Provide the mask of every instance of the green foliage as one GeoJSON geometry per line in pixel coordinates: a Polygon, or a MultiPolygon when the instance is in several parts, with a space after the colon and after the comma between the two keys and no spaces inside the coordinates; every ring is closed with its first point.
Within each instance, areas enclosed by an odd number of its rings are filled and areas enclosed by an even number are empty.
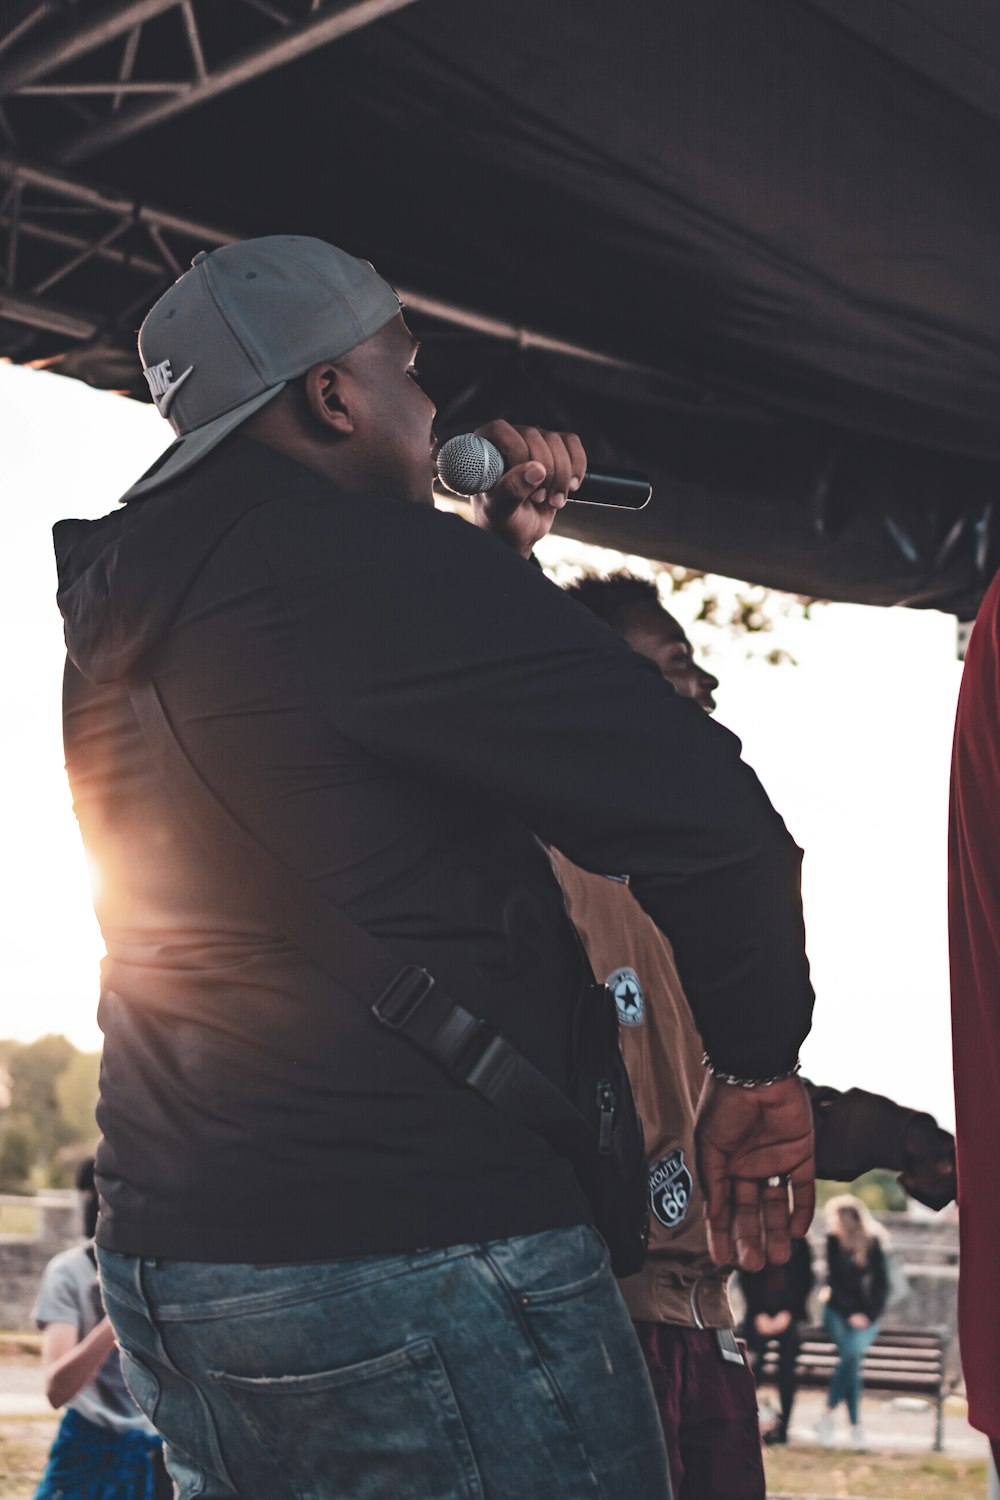
{"type": "Polygon", "coordinates": [[[875,1169],[861,1177],[851,1188],[866,1204],[873,1211],[905,1212],[907,1205],[907,1195],[898,1182],[895,1173],[885,1169],[875,1169]]]}
{"type": "MultiPolygon", "coordinates": [[[[698,635],[697,648],[704,654],[710,654],[715,634],[732,637],[754,637],[771,633],[777,624],[792,620],[810,618],[812,607],[819,601],[803,596],[788,594],[762,586],[716,578],[706,574],[669,568],[670,591],[674,593],[690,590],[700,599],[700,606],[694,620],[695,631],[698,635]],[[707,636],[696,631],[699,624],[712,627],[707,636]]],[[[775,666],[798,664],[792,654],[782,647],[762,647],[747,654],[775,666]]],[[[660,589],[663,594],[663,575],[658,574],[660,589]]]]}
{"type": "Polygon", "coordinates": [[[623,569],[656,583],[662,606],[676,615],[687,628],[697,655],[711,656],[723,642],[747,641],[746,656],[776,666],[795,665],[795,659],[786,648],[772,645],[767,638],[777,625],[810,618],[812,610],[820,601],[671,564],[656,562],[556,536],[544,539],[535,550],[547,573],[561,586],[566,586],[586,571],[605,576],[623,569]],[[676,598],[683,594],[685,603],[677,610],[676,598]]]}
{"type": "Polygon", "coordinates": [[[11,1055],[8,1064],[10,1083],[10,1108],[12,1115],[25,1116],[31,1121],[37,1134],[38,1152],[46,1160],[70,1138],[66,1124],[61,1115],[56,1090],[56,1080],[66,1067],[75,1050],[70,1042],[63,1036],[46,1036],[32,1043],[21,1046],[11,1055]]]}
{"type": "Polygon", "coordinates": [[[37,1135],[29,1118],[8,1115],[4,1120],[0,1135],[0,1192],[24,1191],[28,1186],[32,1168],[37,1150],[37,1135]]]}
{"type": "Polygon", "coordinates": [[[74,1141],[91,1144],[97,1137],[95,1111],[98,1097],[99,1053],[82,1053],[74,1051],[63,1070],[58,1074],[55,1084],[56,1097],[61,1116],[74,1141]]]}
{"type": "Polygon", "coordinates": [[[906,1193],[899,1184],[894,1172],[884,1169],[873,1169],[849,1184],[827,1180],[817,1180],[817,1209],[823,1208],[831,1197],[848,1192],[855,1194],[874,1212],[905,1212],[908,1200],[906,1193]]]}
{"type": "Polygon", "coordinates": [[[38,1181],[54,1187],[71,1184],[77,1161],[92,1148],[98,1135],[95,1119],[99,1054],[82,1054],[63,1036],[47,1036],[29,1044],[0,1040],[0,1069],[9,1085],[9,1107],[0,1114],[0,1191],[21,1191],[38,1181]]]}

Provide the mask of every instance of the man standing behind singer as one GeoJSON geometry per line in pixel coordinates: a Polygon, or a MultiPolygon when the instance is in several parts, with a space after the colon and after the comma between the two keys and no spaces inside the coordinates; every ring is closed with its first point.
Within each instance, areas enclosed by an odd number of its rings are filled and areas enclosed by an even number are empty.
{"type": "MultiPolygon", "coordinates": [[[[282,235],[203,253],[146,317],[139,344],[152,395],[179,438],[102,522],[61,522],[55,533],[69,656],[63,702],[67,763],[83,837],[102,874],[97,906],[109,954],[103,968],[99,1263],[130,1389],[164,1435],[179,1493],[247,1499],[316,1495],[660,1500],[670,1493],[662,1442],[640,1354],[570,1162],[446,1074],[289,943],[234,865],[223,872],[155,771],[128,694],[150,678],[185,754],[254,839],[407,964],[423,967],[560,1085],[567,1086],[580,958],[541,839],[588,869],[628,871],[637,897],[674,942],[679,967],[714,1069],[702,1103],[717,1254],[754,1265],[783,1256],[812,1213],[810,1108],[793,1069],[811,1014],[796,848],[729,734],[676,698],[657,672],[493,539],[432,508],[432,403],[416,383],[415,348],[392,289],[369,266],[318,240],[282,235]],[[769,1080],[770,1113],[739,1083],[769,1080]]],[[[551,516],[585,471],[578,439],[503,426],[492,432],[511,468],[484,503],[551,516]]]]}

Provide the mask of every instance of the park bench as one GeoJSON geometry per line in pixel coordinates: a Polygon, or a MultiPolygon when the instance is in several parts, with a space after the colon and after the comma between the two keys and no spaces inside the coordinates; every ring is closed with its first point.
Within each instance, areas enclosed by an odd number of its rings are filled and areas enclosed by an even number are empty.
{"type": "MultiPolygon", "coordinates": [[[[883,1328],[866,1353],[862,1368],[863,1387],[870,1390],[881,1390],[927,1398],[936,1410],[934,1451],[941,1452],[943,1445],[943,1402],[958,1380],[946,1377],[945,1364],[948,1337],[939,1331],[918,1332],[909,1329],[883,1328]]],[[[839,1358],[838,1351],[822,1326],[803,1327],[796,1369],[801,1386],[827,1387],[839,1358]]],[[[777,1371],[777,1343],[772,1339],[767,1345],[757,1377],[758,1385],[775,1382],[777,1371]]]]}

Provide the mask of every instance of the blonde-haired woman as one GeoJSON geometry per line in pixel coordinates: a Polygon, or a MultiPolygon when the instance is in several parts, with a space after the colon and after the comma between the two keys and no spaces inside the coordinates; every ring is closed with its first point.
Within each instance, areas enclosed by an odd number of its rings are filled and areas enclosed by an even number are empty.
{"type": "Polygon", "coordinates": [[[817,1427],[818,1437],[827,1446],[833,1441],[833,1412],[842,1399],[846,1403],[850,1420],[852,1445],[859,1450],[867,1445],[864,1431],[860,1424],[861,1366],[864,1354],[877,1335],[887,1296],[888,1285],[886,1251],[887,1237],[861,1200],[849,1194],[831,1199],[826,1206],[827,1232],[828,1297],[824,1307],[824,1324],[841,1357],[830,1382],[826,1408],[817,1427]]]}

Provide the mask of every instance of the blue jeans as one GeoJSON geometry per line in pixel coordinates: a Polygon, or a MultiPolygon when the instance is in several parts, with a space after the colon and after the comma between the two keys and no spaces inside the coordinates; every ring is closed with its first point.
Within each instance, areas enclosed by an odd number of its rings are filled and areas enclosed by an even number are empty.
{"type": "Polygon", "coordinates": [[[122,1432],[100,1427],[70,1408],[64,1412],[41,1480],[33,1500],[156,1500],[159,1479],[163,1479],[160,1455],[160,1439],[144,1432],[122,1432]]]}
{"type": "Polygon", "coordinates": [[[643,1358],[610,1269],[605,1246],[593,1229],[578,1227],[493,1242],[319,1264],[260,1266],[157,1261],[98,1252],[104,1302],[118,1336],[125,1379],[140,1407],[163,1434],[178,1500],[294,1500],[669,1500],[670,1488],[662,1433],[643,1358]]]}
{"type": "Polygon", "coordinates": [[[841,1314],[827,1305],[823,1315],[824,1326],[837,1347],[841,1357],[832,1377],[827,1397],[827,1406],[832,1411],[842,1400],[846,1401],[851,1423],[857,1425],[859,1418],[859,1405],[861,1393],[861,1367],[864,1354],[878,1334],[880,1324],[878,1319],[863,1329],[852,1328],[841,1314]]]}

